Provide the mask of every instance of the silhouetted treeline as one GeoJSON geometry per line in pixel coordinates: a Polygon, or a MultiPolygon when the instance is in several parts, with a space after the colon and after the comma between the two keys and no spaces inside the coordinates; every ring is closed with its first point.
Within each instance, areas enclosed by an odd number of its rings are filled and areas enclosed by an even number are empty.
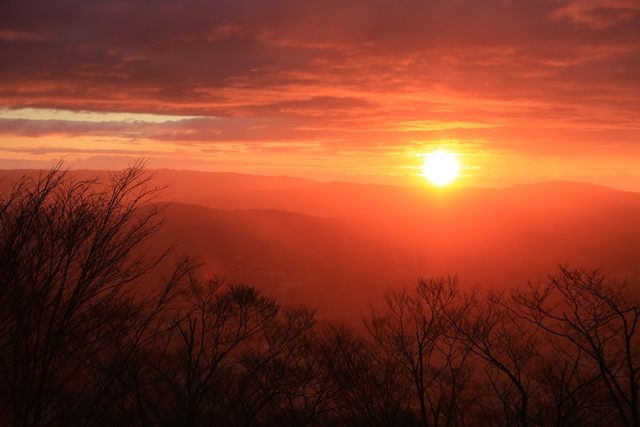
{"type": "Polygon", "coordinates": [[[150,246],[149,238],[161,225],[158,206],[151,203],[157,192],[139,164],[113,177],[111,182],[78,181],[58,167],[32,181],[24,179],[0,199],[0,424],[18,426],[303,426],[639,426],[638,393],[640,370],[638,331],[639,305],[629,286],[592,271],[562,267],[545,282],[507,292],[484,292],[461,289],[454,277],[418,281],[414,289],[388,292],[384,305],[365,316],[363,334],[342,326],[316,322],[313,312],[303,308],[285,308],[250,286],[225,284],[218,277],[203,279],[189,259],[180,260],[162,283],[150,283],[149,273],[165,258],[166,253],[150,246]]]}

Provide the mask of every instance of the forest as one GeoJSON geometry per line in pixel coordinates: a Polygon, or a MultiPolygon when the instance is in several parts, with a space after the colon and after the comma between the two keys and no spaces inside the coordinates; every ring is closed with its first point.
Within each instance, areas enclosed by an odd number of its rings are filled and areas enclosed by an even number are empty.
{"type": "MultiPolygon", "coordinates": [[[[78,178],[58,165],[36,177],[19,179],[0,199],[0,424],[11,426],[424,426],[640,426],[639,396],[640,362],[638,323],[640,306],[633,284],[581,266],[561,265],[544,280],[501,290],[487,290],[464,285],[454,276],[416,278],[413,288],[389,288],[381,305],[372,305],[357,328],[319,318],[313,307],[289,307],[249,284],[226,283],[222,277],[203,272],[196,256],[150,245],[150,239],[163,225],[163,204],[156,201],[160,191],[142,164],[137,164],[104,180],[78,178]]],[[[340,284],[334,284],[336,299],[340,298],[340,284]]]]}

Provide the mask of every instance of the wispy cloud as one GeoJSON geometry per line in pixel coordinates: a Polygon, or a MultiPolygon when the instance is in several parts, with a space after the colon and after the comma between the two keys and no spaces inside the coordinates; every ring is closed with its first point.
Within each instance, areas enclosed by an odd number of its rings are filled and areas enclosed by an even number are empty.
{"type": "Polygon", "coordinates": [[[553,16],[562,19],[566,19],[576,24],[599,30],[608,28],[618,24],[632,21],[640,15],[640,3],[636,0],[572,0],[565,1],[563,5],[554,12],[553,16]]]}
{"type": "Polygon", "coordinates": [[[182,116],[140,113],[114,112],[81,111],[50,109],[32,108],[20,108],[14,109],[0,108],[0,120],[33,120],[81,122],[102,123],[109,122],[132,123],[164,123],[197,118],[197,116],[182,116]]]}

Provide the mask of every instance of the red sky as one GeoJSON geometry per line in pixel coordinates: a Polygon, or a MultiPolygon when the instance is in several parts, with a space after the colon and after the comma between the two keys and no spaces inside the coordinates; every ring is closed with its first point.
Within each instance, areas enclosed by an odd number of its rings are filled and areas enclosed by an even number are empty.
{"type": "Polygon", "coordinates": [[[153,0],[96,1],[92,0],[4,0],[0,6],[0,168],[43,167],[62,157],[75,167],[102,169],[123,167],[142,155],[155,167],[231,171],[385,183],[416,183],[424,153],[443,147],[458,153],[463,163],[462,185],[503,186],[517,183],[556,180],[586,181],[640,192],[640,0],[352,0],[153,0]]]}

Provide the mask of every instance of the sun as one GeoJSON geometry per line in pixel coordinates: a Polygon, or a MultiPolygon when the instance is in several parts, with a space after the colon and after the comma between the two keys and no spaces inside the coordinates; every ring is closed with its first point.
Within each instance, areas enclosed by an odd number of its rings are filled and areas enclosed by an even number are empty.
{"type": "Polygon", "coordinates": [[[433,184],[437,186],[445,186],[453,182],[460,175],[460,163],[456,155],[441,149],[426,155],[424,164],[422,166],[423,176],[433,184]]]}

